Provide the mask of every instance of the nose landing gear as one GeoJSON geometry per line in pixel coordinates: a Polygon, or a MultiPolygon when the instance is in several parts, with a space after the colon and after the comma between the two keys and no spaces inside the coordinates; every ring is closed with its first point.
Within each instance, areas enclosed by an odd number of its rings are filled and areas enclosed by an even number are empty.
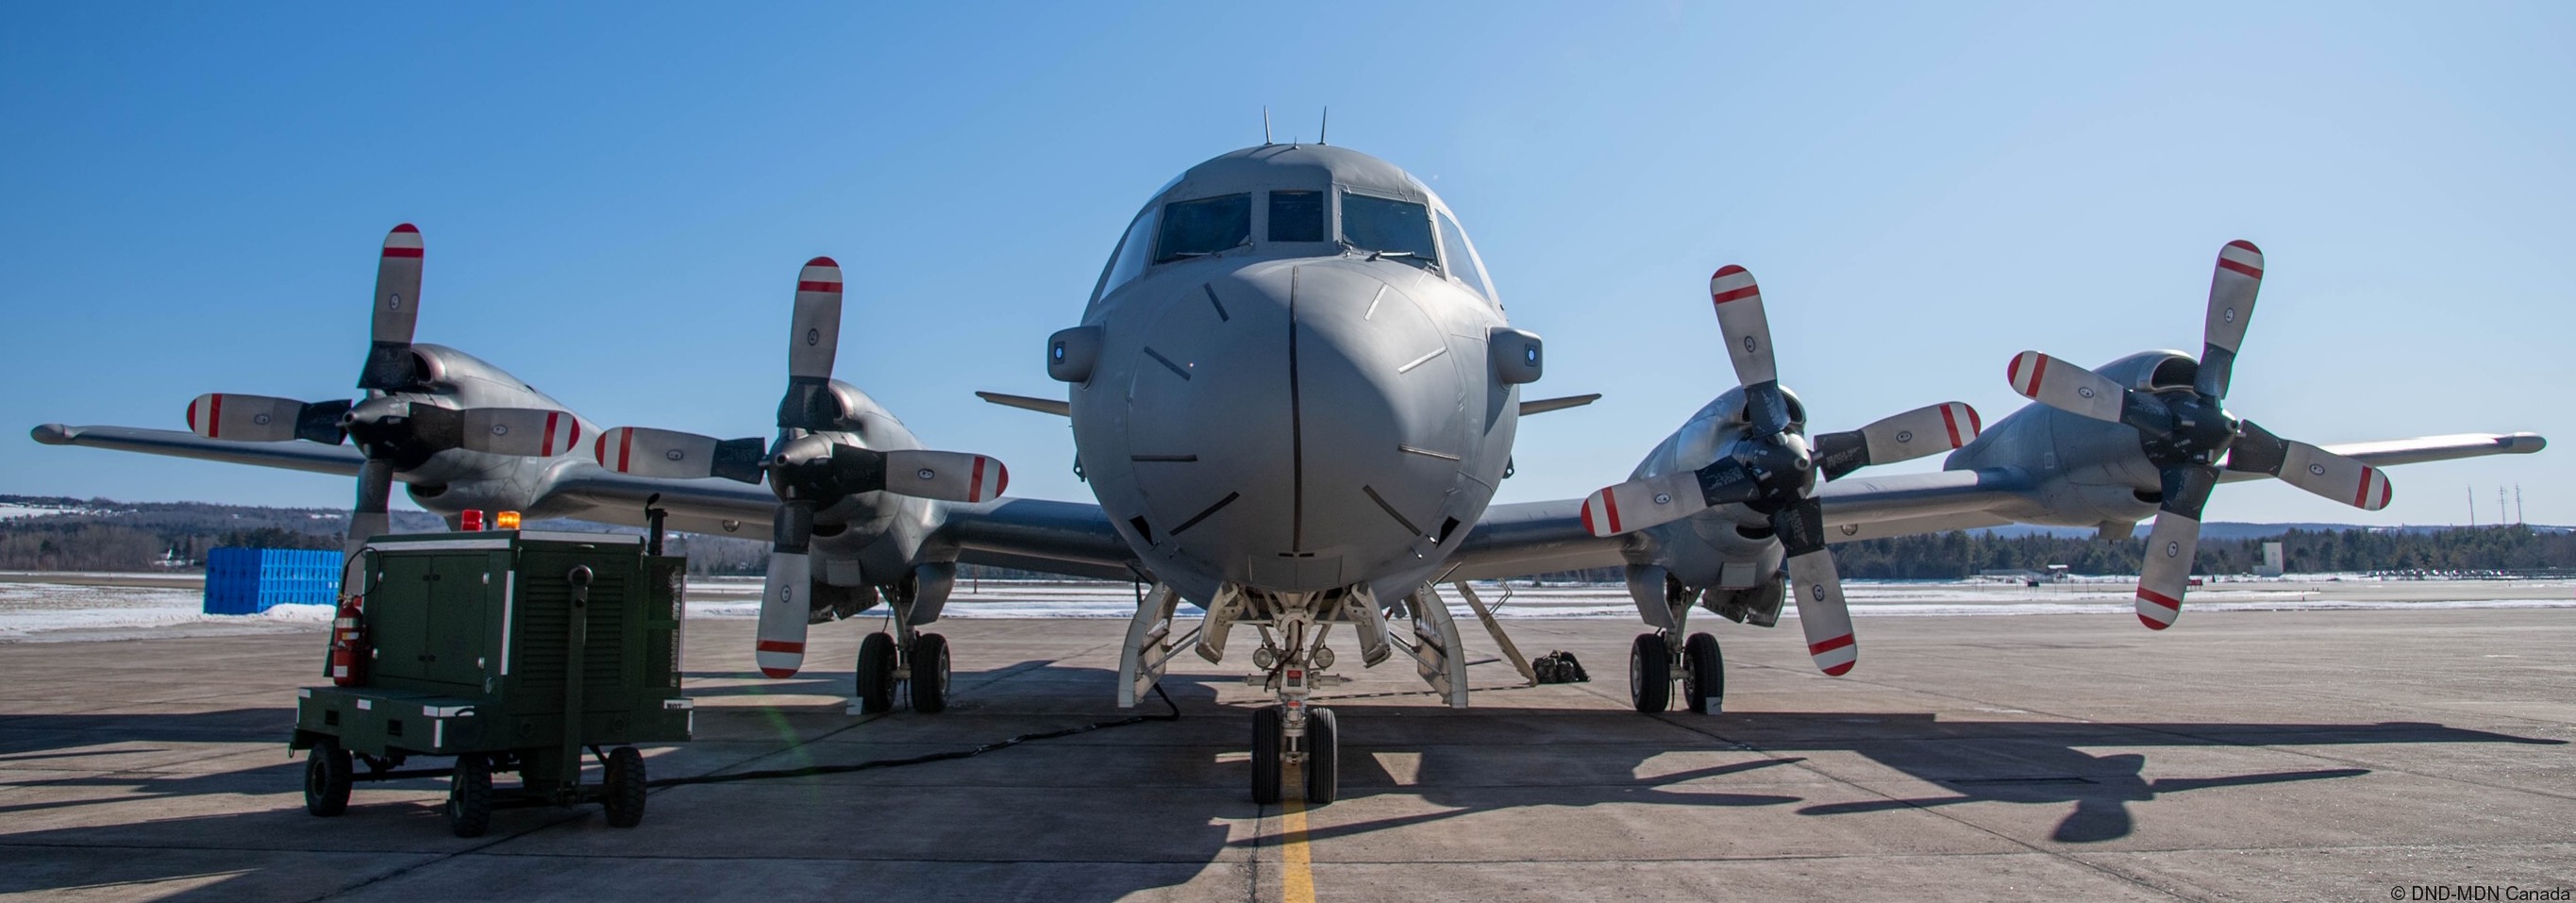
{"type": "Polygon", "coordinates": [[[1341,685],[1346,679],[1317,672],[1334,664],[1335,655],[1323,642],[1330,625],[1317,619],[1320,594],[1283,594],[1273,600],[1273,624],[1259,626],[1265,643],[1255,654],[1255,664],[1268,670],[1246,677],[1246,684],[1272,690],[1279,702],[1254,711],[1251,751],[1252,797],[1257,804],[1276,804],[1283,798],[1286,765],[1298,765],[1304,776],[1304,799],[1311,804],[1329,803],[1338,797],[1338,728],[1336,715],[1329,709],[1306,705],[1314,688],[1341,685]]]}

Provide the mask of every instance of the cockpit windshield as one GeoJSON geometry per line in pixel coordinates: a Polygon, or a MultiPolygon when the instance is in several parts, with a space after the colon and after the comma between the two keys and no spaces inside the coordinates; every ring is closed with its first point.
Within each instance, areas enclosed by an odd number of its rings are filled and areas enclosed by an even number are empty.
{"type": "Polygon", "coordinates": [[[1389,255],[1405,255],[1436,266],[1439,261],[1430,214],[1424,204],[1345,192],[1342,197],[1342,225],[1344,241],[1357,248],[1389,255]]]}
{"type": "Polygon", "coordinates": [[[1168,203],[1162,220],[1153,261],[1157,264],[1226,250],[1248,243],[1251,229],[1251,198],[1247,193],[1168,203]]]}

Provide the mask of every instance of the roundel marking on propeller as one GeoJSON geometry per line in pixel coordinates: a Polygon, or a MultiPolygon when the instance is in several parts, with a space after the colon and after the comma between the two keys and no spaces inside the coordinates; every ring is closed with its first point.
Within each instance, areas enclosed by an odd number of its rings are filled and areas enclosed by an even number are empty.
{"type": "Polygon", "coordinates": [[[668,450],[665,454],[666,460],[676,462],[682,460],[685,456],[684,452],[676,448],[668,450]]]}
{"type": "Polygon", "coordinates": [[[2165,552],[2168,558],[2174,558],[2179,556],[2180,550],[2179,542],[2169,541],[2166,547],[2165,552]]]}
{"type": "Polygon", "coordinates": [[[264,412],[253,415],[253,423],[260,425],[267,425],[272,422],[271,416],[264,412]]]}
{"type": "MultiPolygon", "coordinates": [[[[2220,252],[2218,263],[2219,268],[2233,271],[2257,280],[2263,277],[2263,258],[2259,248],[2250,242],[2241,239],[2229,242],[2220,252]]],[[[2233,308],[2228,311],[2229,321],[2233,322],[2233,308]]]]}
{"type": "Polygon", "coordinates": [[[496,423],[491,426],[490,430],[495,436],[506,435],[509,431],[509,427],[505,424],[496,423]]]}

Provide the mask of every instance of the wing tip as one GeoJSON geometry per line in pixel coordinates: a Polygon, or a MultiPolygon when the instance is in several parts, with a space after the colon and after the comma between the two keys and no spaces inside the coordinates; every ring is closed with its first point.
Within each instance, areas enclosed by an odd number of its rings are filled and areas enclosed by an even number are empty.
{"type": "Polygon", "coordinates": [[[72,444],[77,435],[72,428],[60,423],[48,423],[38,425],[31,430],[30,434],[33,441],[48,445],[67,445],[72,444]]]}

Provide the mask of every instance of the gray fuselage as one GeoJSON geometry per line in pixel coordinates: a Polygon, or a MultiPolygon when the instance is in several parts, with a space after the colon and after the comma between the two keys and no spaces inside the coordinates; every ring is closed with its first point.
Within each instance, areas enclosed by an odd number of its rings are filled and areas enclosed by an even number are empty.
{"type": "Polygon", "coordinates": [[[1497,377],[1488,338],[1507,321],[1464,235],[1438,197],[1402,170],[1360,153],[1324,146],[1266,145],[1220,156],[1189,170],[1149,202],[1113,256],[1082,322],[1097,335],[1096,358],[1070,391],[1070,412],[1081,466],[1109,518],[1160,580],[1200,603],[1228,583],[1254,591],[1302,593],[1365,585],[1383,599],[1399,598],[1433,577],[1486,507],[1507,467],[1517,419],[1518,386],[1497,377]]]}

